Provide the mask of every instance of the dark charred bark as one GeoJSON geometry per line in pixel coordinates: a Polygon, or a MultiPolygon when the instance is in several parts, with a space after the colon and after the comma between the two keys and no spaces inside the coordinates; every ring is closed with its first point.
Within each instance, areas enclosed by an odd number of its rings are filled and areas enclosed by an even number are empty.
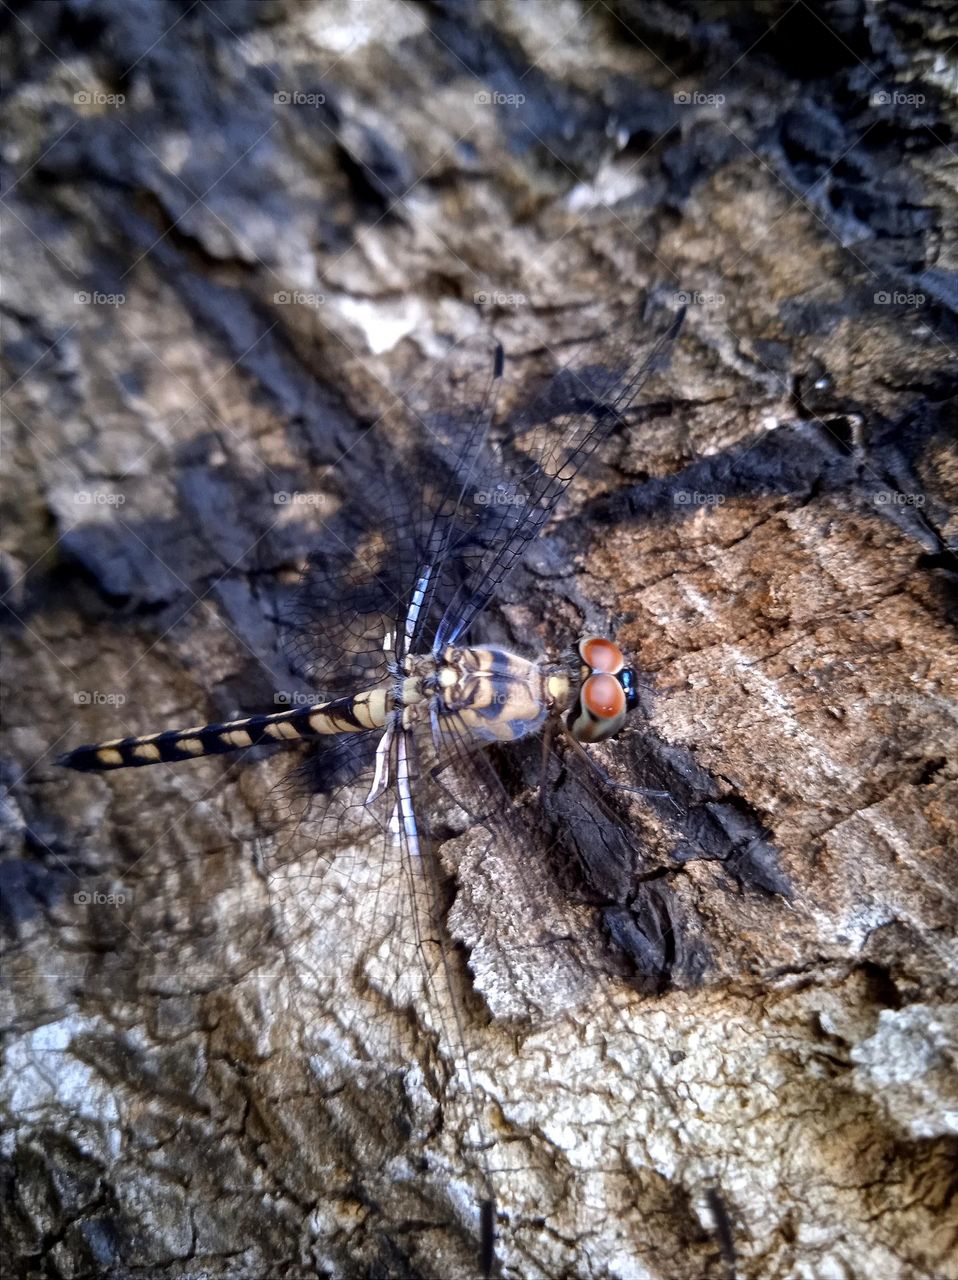
{"type": "MultiPolygon", "coordinates": [[[[485,1185],[473,1122],[479,1110],[496,1216],[493,1274],[516,1276],[954,1277],[958,689],[956,619],[956,370],[955,15],[943,4],[504,4],[63,2],[5,8],[5,773],[5,1237],[23,1276],[467,1276],[479,1274],[485,1185]],[[643,709],[634,731],[594,754],[618,784],[670,792],[670,799],[611,793],[636,842],[616,843],[582,779],[554,776],[541,821],[553,858],[542,874],[569,924],[514,971],[498,942],[541,912],[461,820],[436,818],[450,969],[472,1070],[451,1063],[421,975],[395,985],[352,945],[403,879],[388,872],[380,901],[344,893],[335,916],[303,926],[307,960],[277,930],[259,854],[288,764],[269,756],[79,777],[55,769],[52,758],[78,743],[274,710],[294,684],[275,626],[292,581],[330,521],[335,481],[371,493],[388,477],[375,430],[390,394],[482,325],[495,331],[520,382],[647,295],[689,311],[670,365],[518,569],[489,619],[511,645],[555,645],[607,624],[643,672],[643,709]],[[569,975],[568,940],[614,976],[601,1000],[569,975]]],[[[488,765],[514,799],[538,786],[536,750],[488,765]]],[[[305,922],[310,884],[291,883],[285,907],[305,922]]],[[[347,752],[326,773],[345,785],[361,762],[347,752]]]]}

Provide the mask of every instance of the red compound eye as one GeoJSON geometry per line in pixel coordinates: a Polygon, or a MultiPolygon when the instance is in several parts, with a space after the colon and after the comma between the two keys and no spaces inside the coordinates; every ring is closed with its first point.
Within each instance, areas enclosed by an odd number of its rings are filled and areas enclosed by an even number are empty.
{"type": "Polygon", "coordinates": [[[580,655],[588,667],[592,670],[614,675],[624,668],[625,662],[624,657],[618,646],[609,640],[596,636],[584,638],[579,645],[580,655]]]}
{"type": "Polygon", "coordinates": [[[580,693],[582,703],[586,710],[599,719],[610,720],[623,716],[626,711],[626,695],[620,683],[611,674],[601,673],[589,677],[582,686],[580,693]]]}

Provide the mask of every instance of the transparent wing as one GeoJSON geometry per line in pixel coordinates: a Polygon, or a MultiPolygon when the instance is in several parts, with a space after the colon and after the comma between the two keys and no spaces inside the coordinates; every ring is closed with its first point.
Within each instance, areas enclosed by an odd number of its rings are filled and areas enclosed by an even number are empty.
{"type": "Polygon", "coordinates": [[[372,434],[373,462],[365,458],[360,472],[345,458],[342,469],[343,504],[326,523],[285,622],[292,667],[317,694],[336,695],[385,678],[391,660],[416,652],[436,652],[461,639],[548,518],[575,475],[614,430],[669,347],[681,323],[681,313],[664,326],[638,315],[622,328],[585,344],[500,431],[492,428],[503,367],[501,350],[489,339],[474,340],[442,362],[431,379],[401,397],[372,434]]]}
{"type": "Polygon", "coordinates": [[[340,467],[341,507],[324,525],[294,597],[282,620],[286,647],[293,669],[313,692],[326,697],[346,693],[386,678],[390,661],[407,653],[415,620],[427,615],[432,594],[429,566],[446,557],[453,516],[488,432],[501,365],[501,351],[484,339],[452,352],[427,381],[399,398],[368,437],[372,453],[357,461],[347,454],[340,467]]]}
{"type": "Polygon", "coordinates": [[[540,821],[547,831],[547,840],[561,849],[560,866],[566,891],[595,907],[597,927],[608,946],[609,970],[638,990],[651,993],[665,990],[673,980],[688,980],[697,955],[697,944],[691,939],[682,908],[669,880],[677,871],[672,856],[673,834],[657,820],[657,811],[670,807],[627,787],[611,788],[602,781],[587,759],[557,735],[547,759],[541,793],[540,821]]]}
{"type": "Polygon", "coordinates": [[[465,1262],[458,1274],[478,1273],[480,1205],[492,1201],[492,1181],[485,1163],[485,1138],[469,1076],[468,1040],[461,1011],[467,988],[463,953],[450,949],[444,917],[453,896],[453,879],[437,860],[436,826],[445,834],[466,828],[468,819],[433,782],[435,755],[427,725],[420,732],[356,735],[340,744],[339,753],[311,753],[294,773],[255,801],[261,857],[267,876],[274,950],[278,947],[303,1054],[328,1097],[348,1092],[352,1103],[382,1095],[383,1081],[393,1075],[396,1097],[390,1109],[375,1103],[375,1123],[354,1139],[364,1145],[357,1167],[370,1172],[362,1193],[378,1206],[388,1235],[393,1215],[398,1236],[404,1219],[398,1187],[416,1165],[416,1140],[426,1144],[437,1123],[440,1096],[444,1124],[468,1136],[465,1165],[474,1171],[476,1195],[472,1209],[444,1191],[443,1178],[431,1184],[437,1219],[461,1225],[465,1262]],[[384,741],[391,786],[370,802],[375,750],[384,741]],[[419,1078],[424,1065],[443,1082],[438,1089],[419,1078]],[[382,1125],[381,1116],[394,1113],[402,1120],[395,1132],[382,1125]],[[449,1108],[462,1108],[462,1123],[449,1117],[449,1108]],[[404,809],[401,799],[404,789],[411,803],[404,809]]]}
{"type": "Polygon", "coordinates": [[[681,986],[696,980],[703,945],[671,880],[679,871],[671,855],[674,832],[657,817],[658,797],[605,786],[582,756],[556,743],[544,757],[540,740],[479,751],[449,720],[437,781],[468,815],[472,828],[462,864],[456,867],[459,889],[454,930],[485,962],[496,1014],[545,1016],[573,1009],[608,980],[644,992],[660,992],[676,980],[681,986]]]}
{"type": "Polygon", "coordinates": [[[664,359],[682,323],[684,312],[679,312],[664,328],[638,316],[615,332],[583,344],[578,354],[549,379],[512,421],[510,429],[497,444],[488,439],[472,462],[471,473],[455,515],[455,530],[446,541],[446,555],[434,571],[435,608],[431,617],[421,619],[416,641],[421,649],[430,640],[432,653],[462,640],[532,539],[538,535],[576,474],[622,421],[653,369],[664,359]]]}

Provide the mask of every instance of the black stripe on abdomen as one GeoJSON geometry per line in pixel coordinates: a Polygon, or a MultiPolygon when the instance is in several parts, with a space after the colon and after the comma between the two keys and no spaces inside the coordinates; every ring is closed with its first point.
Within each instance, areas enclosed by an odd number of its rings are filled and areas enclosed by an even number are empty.
{"type": "MultiPolygon", "coordinates": [[[[138,737],[132,737],[82,746],[58,759],[57,764],[80,771],[101,771],[159,763],[176,763],[215,754],[221,754],[262,744],[278,745],[288,741],[310,740],[323,735],[365,731],[380,725],[375,715],[369,720],[369,694],[362,694],[360,703],[352,696],[321,704],[309,705],[290,711],[138,737]],[[356,709],[360,704],[366,714],[361,717],[356,709]]],[[[375,709],[382,716],[382,705],[375,709]]]]}
{"type": "Polygon", "coordinates": [[[172,730],[150,737],[130,737],[115,742],[84,745],[60,758],[58,764],[80,771],[102,771],[114,768],[137,767],[155,763],[175,763],[208,755],[226,753],[265,741],[275,742],[274,738],[266,736],[267,716],[257,716],[243,721],[241,725],[212,724],[187,732],[172,730]]]}

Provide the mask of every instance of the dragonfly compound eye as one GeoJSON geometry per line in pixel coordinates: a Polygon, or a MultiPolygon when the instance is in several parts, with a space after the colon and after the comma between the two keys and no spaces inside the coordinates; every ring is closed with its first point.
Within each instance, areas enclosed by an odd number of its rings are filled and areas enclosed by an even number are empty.
{"type": "Polygon", "coordinates": [[[569,716],[568,727],[572,735],[581,742],[597,742],[613,736],[622,728],[627,712],[627,700],[625,690],[617,677],[603,672],[596,672],[588,677],[582,684],[577,701],[569,716]]]}
{"type": "Polygon", "coordinates": [[[625,659],[619,647],[608,639],[597,636],[587,636],[580,640],[578,647],[582,660],[591,671],[615,675],[625,667],[625,659]]]}
{"type": "Polygon", "coordinates": [[[613,675],[600,673],[590,676],[584,683],[581,692],[583,706],[588,713],[600,720],[607,721],[621,717],[626,712],[626,696],[621,684],[613,675]]]}

